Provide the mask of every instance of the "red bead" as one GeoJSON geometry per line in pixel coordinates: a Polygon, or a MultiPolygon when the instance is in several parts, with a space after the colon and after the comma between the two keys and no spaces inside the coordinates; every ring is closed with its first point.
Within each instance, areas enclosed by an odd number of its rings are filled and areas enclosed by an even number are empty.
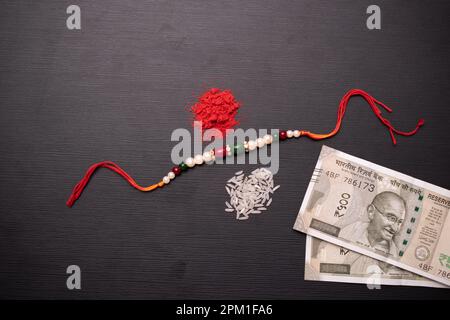
{"type": "Polygon", "coordinates": [[[284,131],[280,131],[279,134],[279,139],[283,141],[287,139],[287,132],[283,130],[284,131]]]}
{"type": "Polygon", "coordinates": [[[179,176],[181,174],[181,170],[179,166],[176,166],[172,168],[172,172],[177,176],[179,176]]]}
{"type": "Polygon", "coordinates": [[[225,157],[227,152],[226,151],[226,147],[220,147],[222,148],[218,148],[214,150],[214,154],[216,158],[221,158],[225,157]]]}

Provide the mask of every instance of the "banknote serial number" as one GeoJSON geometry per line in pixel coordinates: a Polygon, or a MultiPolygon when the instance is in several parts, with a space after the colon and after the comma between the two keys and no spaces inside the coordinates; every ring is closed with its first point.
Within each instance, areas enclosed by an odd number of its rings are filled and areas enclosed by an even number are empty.
{"type": "MultiPolygon", "coordinates": [[[[356,179],[354,179],[350,177],[344,176],[344,180],[343,182],[358,188],[372,192],[376,189],[374,184],[363,181],[356,179]]],[[[332,179],[336,179],[340,177],[340,174],[332,171],[326,171],[326,175],[332,179]]]]}
{"type": "Polygon", "coordinates": [[[438,269],[438,271],[437,275],[442,277],[445,278],[450,279],[450,272],[440,269],[438,269]]]}
{"type": "Polygon", "coordinates": [[[434,268],[431,265],[423,263],[421,263],[417,266],[421,269],[427,272],[429,272],[434,268]]]}
{"type": "MultiPolygon", "coordinates": [[[[450,279],[450,272],[442,269],[438,268],[437,276],[441,276],[439,277],[450,279]]],[[[433,266],[432,266],[428,264],[421,263],[417,266],[421,269],[427,272],[429,272],[433,270],[433,266]]]]}

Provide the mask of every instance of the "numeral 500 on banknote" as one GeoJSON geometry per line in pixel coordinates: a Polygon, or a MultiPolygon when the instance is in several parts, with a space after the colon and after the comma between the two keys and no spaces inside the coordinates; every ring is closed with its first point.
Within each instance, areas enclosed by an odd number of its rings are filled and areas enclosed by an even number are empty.
{"type": "Polygon", "coordinates": [[[324,146],[322,150],[297,218],[294,229],[365,255],[388,263],[450,286],[450,220],[449,216],[450,200],[450,191],[324,146]]]}

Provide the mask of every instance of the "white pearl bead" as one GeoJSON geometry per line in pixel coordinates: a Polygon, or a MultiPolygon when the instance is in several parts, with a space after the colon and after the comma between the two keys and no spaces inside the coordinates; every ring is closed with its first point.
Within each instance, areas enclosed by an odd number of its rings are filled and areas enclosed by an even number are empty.
{"type": "Polygon", "coordinates": [[[256,149],[257,145],[256,141],[250,140],[248,142],[248,149],[251,151],[256,149]]]}
{"type": "Polygon", "coordinates": [[[170,178],[168,176],[164,176],[163,178],[163,182],[166,184],[170,183],[170,178]]]}
{"type": "Polygon", "coordinates": [[[199,165],[203,164],[203,156],[201,155],[197,155],[194,157],[194,161],[196,165],[199,165]]]}
{"type": "Polygon", "coordinates": [[[273,137],[270,135],[268,134],[263,137],[265,144],[271,144],[273,140],[273,137]]]}
{"type": "Polygon", "coordinates": [[[169,180],[173,180],[175,177],[175,176],[174,172],[170,171],[172,172],[169,172],[167,176],[171,179],[169,180]]]}
{"type": "Polygon", "coordinates": [[[191,157],[190,157],[185,160],[185,164],[189,167],[191,167],[191,168],[195,166],[195,163],[193,158],[191,157]]]}
{"type": "Polygon", "coordinates": [[[207,151],[203,153],[203,158],[204,162],[210,162],[212,159],[212,155],[210,151],[207,151]]]}
{"type": "Polygon", "coordinates": [[[231,147],[228,145],[226,145],[226,156],[231,156],[231,147]]]}
{"type": "Polygon", "coordinates": [[[293,134],[295,138],[296,136],[296,138],[300,137],[300,131],[298,130],[294,130],[293,134]]]}
{"type": "Polygon", "coordinates": [[[288,130],[287,132],[287,136],[288,138],[292,138],[294,134],[295,133],[291,130],[288,130]]]}
{"type": "Polygon", "coordinates": [[[258,148],[261,148],[265,146],[265,143],[263,139],[262,138],[258,138],[256,141],[258,148]]]}

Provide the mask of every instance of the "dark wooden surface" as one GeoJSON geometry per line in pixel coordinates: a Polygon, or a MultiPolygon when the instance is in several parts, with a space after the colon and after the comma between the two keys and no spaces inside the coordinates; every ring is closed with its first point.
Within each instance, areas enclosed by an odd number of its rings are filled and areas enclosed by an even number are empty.
{"type": "Polygon", "coordinates": [[[82,12],[82,31],[71,31],[66,29],[66,7],[71,3],[63,1],[11,1],[0,2],[0,201],[0,298],[210,298],[425,299],[450,298],[450,290],[383,286],[381,290],[369,290],[363,285],[303,281],[305,235],[291,230],[322,143],[354,155],[449,189],[449,151],[448,136],[450,114],[449,81],[449,6],[447,1],[376,1],[382,11],[382,30],[368,31],[365,10],[373,1],[192,1],[76,1],[82,12]],[[210,166],[193,170],[166,188],[152,194],[137,192],[108,170],[99,171],[78,203],[71,210],[65,207],[66,198],[89,164],[105,159],[116,161],[143,185],[159,179],[170,169],[171,133],[175,128],[192,128],[186,107],[209,87],[230,88],[243,105],[238,117],[243,128],[301,128],[324,133],[334,126],[338,101],[349,88],[363,88],[395,109],[389,117],[397,127],[409,131],[422,116],[427,123],[414,138],[400,138],[394,148],[384,127],[378,122],[362,99],[352,99],[340,134],[329,141],[315,142],[305,139],[280,146],[280,170],[274,181],[281,186],[268,213],[240,223],[224,212],[225,182],[239,169],[249,172],[259,165],[210,166]],[[66,290],[66,268],[73,263],[82,268],[82,291],[66,290]]]}

